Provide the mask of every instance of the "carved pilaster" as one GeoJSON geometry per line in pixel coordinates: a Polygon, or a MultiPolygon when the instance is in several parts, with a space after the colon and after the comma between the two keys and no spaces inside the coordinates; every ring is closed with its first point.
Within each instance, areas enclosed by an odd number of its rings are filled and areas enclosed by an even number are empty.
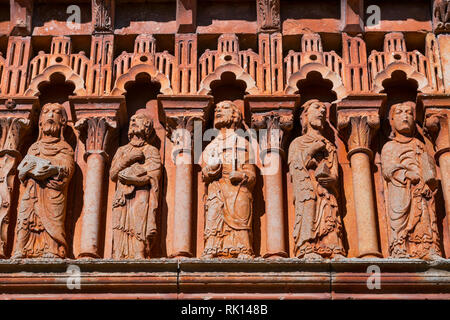
{"type": "Polygon", "coordinates": [[[450,32],[450,1],[448,0],[434,0],[433,11],[433,21],[434,31],[437,33],[443,33],[450,32]]]}
{"type": "Polygon", "coordinates": [[[0,258],[6,258],[5,252],[7,247],[7,240],[9,220],[9,216],[11,205],[11,200],[14,184],[15,175],[17,166],[22,157],[19,151],[19,144],[26,131],[30,128],[30,122],[28,119],[20,118],[7,117],[5,118],[0,118],[0,128],[1,132],[0,149],[0,258]]]}
{"type": "Polygon", "coordinates": [[[93,29],[93,33],[113,33],[114,25],[114,18],[115,0],[92,0],[92,9],[93,29]]]}
{"type": "Polygon", "coordinates": [[[109,143],[117,127],[124,122],[125,114],[124,97],[93,97],[71,96],[70,100],[78,120],[75,124],[75,128],[79,133],[79,139],[85,144],[85,152],[84,156],[86,163],[86,167],[84,177],[85,188],[81,221],[81,234],[80,247],[76,254],[78,258],[97,258],[101,257],[100,248],[99,249],[100,242],[101,217],[104,211],[103,196],[105,172],[106,163],[110,160],[107,151],[109,143]]]}
{"type": "Polygon", "coordinates": [[[107,153],[107,147],[112,135],[117,127],[117,122],[110,117],[92,117],[88,118],[83,118],[79,120],[75,124],[75,128],[79,131],[80,135],[80,139],[84,142],[86,151],[84,156],[86,160],[91,154],[100,154],[106,159],[104,160],[109,160],[109,157],[107,153]]]}
{"type": "Polygon", "coordinates": [[[0,99],[0,258],[6,258],[7,240],[10,210],[11,208],[11,202],[17,166],[22,159],[22,155],[20,149],[25,137],[32,125],[35,117],[38,104],[37,98],[23,98],[21,99],[0,99]]]}
{"type": "Polygon", "coordinates": [[[386,101],[386,96],[381,94],[368,94],[364,95],[359,95],[349,96],[337,104],[337,121],[340,134],[347,146],[352,174],[354,206],[357,228],[359,257],[363,258],[380,257],[381,255],[378,244],[377,223],[377,216],[375,206],[372,172],[372,159],[373,153],[370,148],[372,138],[380,124],[380,111],[386,101]]]}
{"type": "Polygon", "coordinates": [[[280,0],[257,0],[257,10],[258,30],[261,32],[274,31],[278,31],[281,29],[280,16],[280,0]]]}
{"type": "Polygon", "coordinates": [[[158,100],[160,107],[160,118],[165,120],[168,135],[173,143],[172,154],[175,165],[175,180],[167,183],[173,183],[176,200],[169,205],[169,210],[173,216],[173,224],[170,229],[171,230],[172,246],[169,256],[174,257],[192,257],[193,241],[192,237],[193,219],[193,181],[194,177],[193,164],[194,155],[199,155],[202,151],[202,128],[197,129],[197,124],[202,124],[209,112],[213,99],[211,96],[167,95],[159,95],[158,100]]]}
{"type": "Polygon", "coordinates": [[[286,133],[293,128],[293,117],[294,109],[299,105],[300,99],[298,95],[272,96],[255,96],[247,95],[245,100],[252,114],[251,125],[254,128],[259,130],[259,136],[260,156],[263,166],[261,173],[264,179],[265,192],[266,230],[267,235],[266,246],[267,251],[263,256],[267,258],[274,258],[287,257],[287,247],[285,241],[286,232],[284,225],[283,178],[283,163],[282,158],[284,154],[286,133]]]}

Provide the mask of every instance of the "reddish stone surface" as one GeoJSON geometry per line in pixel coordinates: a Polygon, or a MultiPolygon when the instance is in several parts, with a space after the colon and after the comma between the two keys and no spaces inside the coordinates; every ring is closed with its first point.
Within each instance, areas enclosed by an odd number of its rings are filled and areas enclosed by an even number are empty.
{"type": "Polygon", "coordinates": [[[303,1],[273,0],[218,1],[206,0],[81,0],[75,7],[64,1],[0,0],[0,290],[3,298],[68,299],[112,298],[187,299],[217,298],[314,299],[449,298],[450,216],[450,148],[448,119],[450,110],[450,6],[446,0],[405,0],[391,1],[329,0],[303,1]],[[241,122],[221,126],[241,133],[246,149],[224,147],[219,153],[224,167],[208,166],[200,156],[217,144],[210,129],[220,121],[233,123],[237,117],[241,122]],[[39,120],[46,106],[56,106],[64,115],[64,133],[43,140],[39,120]],[[81,290],[68,290],[66,280],[69,265],[79,266],[82,274],[81,290]],[[63,140],[73,152],[73,170],[65,170],[57,155],[63,140]],[[369,290],[367,283],[373,264],[381,269],[381,289],[369,290]],[[391,113],[408,105],[407,130],[391,113]],[[129,131],[130,119],[141,119],[145,125],[129,131]],[[216,112],[216,106],[232,106],[233,113],[216,112]],[[368,23],[379,10],[380,22],[374,26],[368,23]],[[308,116],[312,106],[321,109],[320,115],[308,116]],[[56,208],[35,205],[34,200],[56,208]],[[23,217],[28,212],[35,225],[23,217]]]}

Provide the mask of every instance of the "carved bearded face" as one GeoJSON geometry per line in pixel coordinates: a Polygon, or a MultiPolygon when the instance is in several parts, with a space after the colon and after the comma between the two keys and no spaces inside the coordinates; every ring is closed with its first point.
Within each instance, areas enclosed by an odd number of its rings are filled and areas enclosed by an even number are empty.
{"type": "Polygon", "coordinates": [[[241,120],[241,114],[238,108],[230,101],[224,101],[216,105],[214,121],[214,125],[217,129],[224,128],[230,128],[234,125],[236,126],[241,120]]]}
{"type": "Polygon", "coordinates": [[[58,104],[48,104],[43,107],[41,112],[40,121],[40,125],[44,134],[54,136],[60,136],[61,128],[66,124],[67,120],[64,108],[58,104]]]}
{"type": "Polygon", "coordinates": [[[130,138],[133,136],[139,136],[145,139],[146,141],[149,137],[151,132],[151,121],[143,114],[137,114],[132,116],[130,120],[128,134],[130,138]]]}
{"type": "Polygon", "coordinates": [[[307,127],[308,126],[319,130],[323,128],[325,124],[326,118],[326,106],[324,103],[320,102],[317,101],[310,104],[305,111],[305,115],[306,119],[304,119],[306,123],[302,123],[302,125],[307,127]]]}
{"type": "Polygon", "coordinates": [[[393,126],[393,130],[403,135],[409,136],[414,133],[414,126],[415,122],[414,115],[413,104],[404,103],[402,104],[394,105],[391,118],[391,125],[393,126]]]}

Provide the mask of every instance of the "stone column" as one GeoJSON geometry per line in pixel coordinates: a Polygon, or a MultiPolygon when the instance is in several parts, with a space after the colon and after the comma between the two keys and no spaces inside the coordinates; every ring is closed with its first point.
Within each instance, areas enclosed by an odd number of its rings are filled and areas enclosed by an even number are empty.
{"type": "Polygon", "coordinates": [[[71,101],[75,106],[78,121],[75,123],[75,127],[78,131],[80,140],[85,144],[85,151],[84,158],[86,162],[86,167],[85,184],[83,202],[83,213],[81,223],[81,234],[80,249],[77,258],[100,258],[99,248],[101,229],[101,221],[103,201],[104,177],[105,167],[110,158],[107,152],[110,141],[117,127],[118,113],[122,104],[122,99],[112,98],[72,97],[71,101]]]}
{"type": "Polygon", "coordinates": [[[13,194],[16,169],[22,158],[20,148],[23,143],[27,133],[31,127],[34,120],[37,120],[38,108],[39,103],[37,98],[33,97],[22,98],[6,99],[0,99],[0,130],[1,134],[0,143],[0,197],[1,201],[0,206],[0,259],[5,259],[6,255],[9,223],[10,218],[11,202],[13,194]]]}
{"type": "Polygon", "coordinates": [[[172,231],[172,252],[169,256],[178,258],[185,257],[192,257],[193,209],[193,177],[194,155],[194,148],[200,146],[200,150],[195,150],[195,153],[201,152],[202,138],[202,129],[205,117],[212,102],[212,97],[208,96],[159,96],[158,99],[165,113],[167,130],[169,137],[174,144],[172,151],[173,160],[176,166],[175,179],[175,198],[174,223],[172,231]]]}
{"type": "Polygon", "coordinates": [[[439,165],[441,173],[441,181],[447,217],[450,215],[450,121],[450,95],[435,95],[419,94],[418,101],[422,103],[424,109],[425,119],[424,121],[425,131],[432,140],[435,147],[435,158],[439,165]]]}
{"type": "Polygon", "coordinates": [[[265,192],[266,232],[266,241],[267,253],[263,256],[266,258],[276,258],[287,257],[284,202],[283,199],[284,192],[283,183],[283,165],[284,153],[283,149],[285,133],[291,129],[293,124],[293,112],[294,108],[299,102],[299,96],[246,96],[246,103],[250,104],[250,109],[252,113],[252,127],[260,130],[259,138],[260,152],[260,156],[263,167],[262,173],[264,178],[265,192]]]}
{"type": "Polygon", "coordinates": [[[355,208],[357,228],[359,257],[362,258],[383,257],[380,252],[377,231],[377,213],[375,207],[372,172],[371,167],[372,165],[373,153],[370,147],[372,138],[380,124],[379,111],[385,100],[385,95],[357,95],[348,97],[339,103],[337,108],[338,118],[338,127],[348,147],[348,156],[352,171],[354,204],[355,208]]]}

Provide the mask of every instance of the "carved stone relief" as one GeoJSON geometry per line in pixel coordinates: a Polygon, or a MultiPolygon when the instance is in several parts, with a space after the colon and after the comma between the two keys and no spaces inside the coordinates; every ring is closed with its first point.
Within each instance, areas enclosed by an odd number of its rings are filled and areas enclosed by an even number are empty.
{"type": "Polygon", "coordinates": [[[148,258],[157,234],[156,217],[158,210],[159,195],[160,189],[159,182],[162,170],[159,150],[154,146],[150,142],[154,132],[152,119],[145,112],[139,112],[130,118],[128,135],[129,143],[119,148],[112,161],[110,176],[113,181],[118,182],[112,205],[113,219],[113,259],[141,259],[148,258]]]}
{"type": "Polygon", "coordinates": [[[218,257],[248,259],[254,256],[252,241],[252,192],[255,182],[256,174],[254,165],[249,163],[249,142],[235,131],[241,127],[242,114],[236,105],[230,101],[224,101],[216,105],[214,124],[215,128],[221,130],[219,134],[206,148],[203,154],[202,175],[207,188],[205,211],[206,211],[204,240],[205,244],[203,255],[204,259],[218,257]]]}
{"type": "Polygon", "coordinates": [[[439,238],[436,218],[435,203],[435,194],[437,185],[436,168],[433,158],[428,154],[423,143],[415,137],[415,102],[404,102],[392,106],[390,111],[389,118],[392,130],[391,140],[385,144],[381,152],[382,170],[387,190],[387,206],[389,225],[389,251],[391,256],[395,258],[409,258],[432,259],[440,258],[439,238]]]}
{"type": "Polygon", "coordinates": [[[336,146],[323,136],[326,122],[326,104],[316,100],[310,100],[303,106],[304,110],[301,117],[302,135],[294,140],[289,147],[288,161],[290,174],[292,178],[295,210],[295,221],[293,233],[295,244],[294,253],[298,258],[340,258],[346,255],[342,241],[342,223],[338,206],[338,164],[336,146]]]}
{"type": "Polygon", "coordinates": [[[67,254],[67,246],[65,230],[65,224],[66,206],[68,186],[74,172],[75,166],[73,149],[64,139],[63,132],[67,122],[67,115],[63,106],[59,104],[47,104],[42,109],[39,121],[39,136],[37,141],[31,146],[26,155],[18,167],[19,178],[24,185],[25,190],[20,200],[16,228],[16,240],[13,258],[65,258],[67,254]]]}

